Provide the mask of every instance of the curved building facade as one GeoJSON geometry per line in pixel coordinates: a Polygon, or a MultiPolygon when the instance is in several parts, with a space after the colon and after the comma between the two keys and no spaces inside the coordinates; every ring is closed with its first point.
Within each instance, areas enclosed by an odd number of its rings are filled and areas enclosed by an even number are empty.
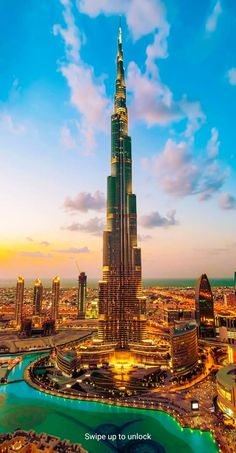
{"type": "Polygon", "coordinates": [[[65,374],[69,376],[71,376],[72,375],[74,371],[76,371],[78,364],[78,360],[76,351],[62,349],[64,350],[57,349],[56,352],[56,363],[58,368],[65,374]]]}
{"type": "Polygon", "coordinates": [[[197,327],[195,323],[191,323],[183,325],[183,323],[179,327],[177,322],[174,329],[172,329],[171,336],[171,358],[173,373],[179,375],[185,374],[193,369],[196,365],[198,361],[198,346],[197,327]]]}
{"type": "Polygon", "coordinates": [[[215,335],[214,307],[214,303],[213,296],[210,284],[208,278],[206,274],[202,274],[198,280],[196,286],[195,300],[196,318],[198,324],[199,336],[202,338],[210,337],[214,337],[215,335]]]}
{"type": "Polygon", "coordinates": [[[219,407],[226,416],[236,421],[236,365],[232,364],[227,366],[220,369],[217,374],[216,378],[217,382],[218,404],[219,407]]]}

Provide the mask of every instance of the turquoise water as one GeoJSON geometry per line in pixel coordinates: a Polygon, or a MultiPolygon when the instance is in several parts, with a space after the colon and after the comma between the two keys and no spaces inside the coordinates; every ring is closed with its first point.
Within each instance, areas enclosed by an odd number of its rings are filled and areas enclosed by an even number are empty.
{"type": "MultiPolygon", "coordinates": [[[[80,442],[91,453],[109,453],[113,452],[136,453],[217,453],[218,449],[210,434],[196,430],[180,427],[174,418],[163,412],[150,410],[141,410],[105,405],[98,403],[65,399],[45,394],[30,387],[24,382],[0,385],[0,396],[1,418],[0,433],[7,432],[19,428],[28,430],[32,429],[38,432],[45,432],[68,439],[74,442],[80,442]],[[117,436],[122,433],[126,440],[120,440],[118,445],[117,440],[101,442],[93,440],[85,440],[86,433],[90,435],[96,433],[109,433],[117,436]],[[132,442],[127,436],[133,433],[145,434],[149,433],[152,440],[145,443],[140,441],[132,442]]],[[[9,375],[9,379],[19,379],[23,377],[23,371],[28,364],[38,356],[33,354],[24,359],[9,375]]]]}
{"type": "MultiPolygon", "coordinates": [[[[160,279],[154,278],[152,279],[143,279],[143,286],[145,288],[158,286],[165,287],[195,287],[197,279],[191,278],[193,279],[179,279],[171,278],[173,279],[164,278],[160,279]]],[[[210,282],[211,286],[216,287],[222,287],[226,286],[231,287],[233,286],[233,278],[210,278],[210,282]]],[[[76,278],[72,279],[62,279],[61,283],[62,287],[66,288],[77,287],[77,282],[76,278]]],[[[16,281],[12,279],[0,279],[0,287],[15,287],[16,281]]],[[[88,279],[88,287],[93,288],[97,288],[99,278],[97,279],[88,279]]],[[[25,283],[27,287],[32,287],[34,283],[34,279],[26,279],[25,283]]],[[[43,285],[46,287],[51,287],[51,280],[47,279],[43,279],[43,285]]]]}

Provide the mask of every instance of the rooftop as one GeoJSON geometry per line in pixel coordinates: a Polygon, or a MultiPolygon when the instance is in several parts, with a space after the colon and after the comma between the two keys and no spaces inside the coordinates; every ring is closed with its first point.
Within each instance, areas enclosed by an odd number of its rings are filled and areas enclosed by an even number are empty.
{"type": "Polygon", "coordinates": [[[222,384],[227,385],[231,387],[236,388],[236,364],[231,364],[220,369],[217,374],[217,381],[221,382],[222,384]]]}

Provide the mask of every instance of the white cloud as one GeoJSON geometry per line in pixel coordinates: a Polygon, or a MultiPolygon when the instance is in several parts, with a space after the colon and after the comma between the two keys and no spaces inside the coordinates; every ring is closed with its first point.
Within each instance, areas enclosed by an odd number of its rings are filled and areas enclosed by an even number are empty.
{"type": "MultiPolygon", "coordinates": [[[[165,16],[165,8],[163,2],[160,0],[89,0],[78,0],[78,6],[80,11],[92,17],[96,17],[100,14],[111,15],[124,15],[126,18],[127,24],[133,36],[134,40],[136,40],[143,36],[155,32],[157,28],[161,33],[163,42],[166,36],[164,30],[167,30],[166,24],[167,24],[165,16]]],[[[164,47],[166,47],[164,41],[163,43],[164,47]]],[[[166,38],[168,36],[167,32],[166,38]]]]}
{"type": "Polygon", "coordinates": [[[201,108],[200,102],[196,101],[191,102],[186,99],[186,96],[184,99],[179,102],[180,108],[183,113],[183,117],[187,117],[187,124],[186,129],[184,133],[185,137],[192,139],[193,139],[194,135],[206,120],[206,117],[204,113],[201,108]]]}
{"type": "Polygon", "coordinates": [[[68,58],[71,57],[74,61],[78,62],[80,58],[79,53],[81,46],[81,40],[79,36],[79,31],[75,23],[74,17],[72,13],[70,0],[60,0],[61,4],[64,6],[63,17],[67,28],[63,28],[60,24],[55,24],[53,27],[53,32],[56,37],[58,35],[62,37],[65,43],[67,56],[68,58]]]}
{"type": "Polygon", "coordinates": [[[210,33],[215,31],[215,29],[216,29],[219,17],[220,16],[222,12],[222,8],[221,3],[219,0],[217,0],[211,13],[207,19],[205,27],[206,31],[210,33]]]}
{"type": "Polygon", "coordinates": [[[131,102],[131,115],[132,117],[146,122],[149,127],[156,124],[163,125],[169,124],[171,122],[180,120],[182,116],[179,106],[173,102],[172,94],[168,87],[161,82],[158,73],[154,79],[145,74],[142,74],[141,71],[135,62],[131,62],[128,67],[127,87],[132,97],[131,102]]]}
{"type": "Polygon", "coordinates": [[[229,69],[227,73],[228,80],[231,85],[236,85],[236,68],[232,67],[234,68],[229,69]]]}
{"type": "Polygon", "coordinates": [[[67,126],[63,126],[61,129],[61,142],[64,147],[69,150],[75,149],[76,147],[76,142],[69,127],[67,126]]]}
{"type": "Polygon", "coordinates": [[[93,0],[79,0],[77,3],[80,11],[92,17],[96,17],[100,14],[111,15],[116,15],[121,14],[125,16],[128,27],[135,41],[145,35],[152,34],[152,42],[146,47],[146,53],[145,70],[141,71],[136,62],[132,61],[128,66],[127,88],[131,97],[131,103],[130,108],[131,114],[131,118],[145,122],[149,127],[155,125],[168,125],[173,122],[185,119],[187,120],[186,130],[185,134],[189,139],[193,140],[193,135],[199,128],[205,120],[205,116],[201,109],[200,102],[190,102],[184,97],[178,102],[174,101],[172,91],[161,80],[156,62],[157,58],[166,58],[168,55],[168,50],[167,39],[169,35],[170,26],[167,20],[165,5],[161,0],[93,0]]]}
{"type": "Polygon", "coordinates": [[[167,38],[169,34],[170,27],[168,23],[166,23],[160,30],[160,31],[154,34],[154,38],[153,43],[147,46],[146,53],[147,56],[146,61],[146,65],[147,71],[148,73],[156,75],[157,73],[157,68],[155,62],[156,58],[167,58],[168,54],[168,51],[167,38]]]}
{"type": "Polygon", "coordinates": [[[201,111],[201,106],[199,102],[189,102],[185,97],[179,101],[174,101],[172,92],[166,85],[162,83],[157,66],[156,67],[156,71],[153,70],[151,75],[146,72],[141,74],[141,71],[135,62],[131,62],[128,67],[127,87],[131,96],[131,117],[145,122],[149,127],[155,125],[167,125],[171,123],[186,119],[187,123],[186,127],[185,136],[189,138],[192,138],[194,134],[201,126],[205,120],[205,114],[201,111]]]}
{"type": "Polygon", "coordinates": [[[110,105],[108,99],[106,98],[105,85],[102,83],[96,83],[94,76],[93,69],[80,64],[70,63],[61,67],[61,71],[67,81],[71,94],[70,100],[72,105],[80,112],[82,116],[79,125],[80,132],[84,138],[88,153],[92,151],[95,145],[95,134],[99,132],[106,132],[108,128],[108,118],[110,110],[110,105]]]}
{"type": "MultiPolygon", "coordinates": [[[[65,28],[58,24],[54,25],[53,29],[54,35],[58,35],[62,37],[65,45],[66,57],[66,61],[60,65],[60,71],[66,79],[70,90],[70,100],[72,105],[76,108],[80,115],[79,123],[79,131],[80,141],[79,146],[85,154],[89,154],[93,151],[96,144],[96,134],[108,130],[108,113],[110,110],[110,101],[107,99],[104,82],[95,78],[93,68],[85,64],[82,60],[79,52],[82,44],[82,37],[76,25],[72,11],[72,5],[71,0],[59,0],[64,8],[63,15],[66,26],[65,28]]],[[[64,138],[67,144],[72,145],[71,137],[69,137],[68,131],[64,131],[64,138]]]]}
{"type": "Polygon", "coordinates": [[[90,219],[86,222],[82,224],[80,223],[73,223],[70,225],[66,227],[62,227],[63,230],[67,230],[72,232],[83,231],[87,233],[96,235],[100,235],[105,228],[104,220],[97,217],[90,219]]]}
{"type": "Polygon", "coordinates": [[[86,212],[89,210],[94,210],[99,211],[104,209],[105,205],[105,198],[103,193],[99,191],[97,191],[93,194],[86,192],[82,192],[78,193],[74,199],[68,197],[65,199],[64,206],[67,210],[74,212],[77,211],[86,212]]]}
{"type": "Polygon", "coordinates": [[[233,197],[235,196],[228,194],[230,193],[225,192],[224,194],[223,192],[219,198],[219,205],[222,209],[227,210],[235,210],[236,208],[236,197],[233,197]]]}
{"type": "Polygon", "coordinates": [[[140,220],[141,227],[142,226],[146,228],[165,227],[165,228],[171,226],[178,225],[178,222],[175,217],[177,211],[173,210],[166,214],[166,216],[162,216],[156,211],[151,213],[147,215],[143,215],[140,220]]]}
{"type": "MultiPolygon", "coordinates": [[[[228,173],[220,168],[216,160],[196,159],[193,155],[189,143],[183,141],[179,143],[175,142],[174,140],[168,139],[162,152],[149,161],[149,167],[154,170],[158,181],[163,190],[172,196],[181,197],[192,195],[198,195],[200,201],[207,200],[216,192],[220,190],[224,183],[228,173]]],[[[146,160],[146,167],[148,163],[146,160]]]]}
{"type": "Polygon", "coordinates": [[[21,123],[16,121],[12,116],[12,115],[6,112],[5,112],[0,115],[0,127],[10,133],[15,135],[22,134],[26,132],[26,128],[24,124],[21,123]]]}
{"type": "Polygon", "coordinates": [[[95,17],[100,14],[111,15],[124,15],[129,29],[134,40],[137,40],[144,36],[153,33],[153,42],[147,46],[146,53],[146,64],[147,72],[151,74],[156,74],[157,70],[155,63],[156,58],[166,58],[168,55],[168,50],[167,39],[169,35],[170,26],[166,18],[166,12],[164,4],[161,0],[95,0],[81,0],[77,2],[80,11],[87,14],[91,17],[95,17]]]}
{"type": "Polygon", "coordinates": [[[63,249],[55,250],[55,252],[60,253],[70,254],[74,254],[89,253],[90,251],[90,249],[86,246],[79,248],[75,247],[71,247],[67,249],[63,249]]]}
{"type": "Polygon", "coordinates": [[[219,134],[217,129],[216,128],[212,128],[211,131],[211,136],[207,144],[207,152],[208,156],[210,159],[214,158],[218,155],[219,151],[220,141],[218,140],[219,134]]]}

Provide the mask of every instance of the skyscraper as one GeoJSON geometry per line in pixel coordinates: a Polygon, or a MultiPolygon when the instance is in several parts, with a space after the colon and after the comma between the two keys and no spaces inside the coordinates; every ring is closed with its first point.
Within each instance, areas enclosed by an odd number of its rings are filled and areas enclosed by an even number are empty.
{"type": "Polygon", "coordinates": [[[137,246],[137,228],[136,197],[132,192],[132,171],[131,138],[128,134],[128,114],[126,104],[126,91],[124,75],[122,40],[122,32],[119,26],[116,84],[114,103],[114,112],[111,118],[111,173],[107,181],[107,225],[103,235],[103,279],[99,283],[99,338],[106,342],[114,342],[117,349],[128,350],[130,343],[137,343],[145,339],[146,316],[146,299],[142,297],[141,276],[141,250],[137,246]]]}
{"type": "Polygon", "coordinates": [[[86,303],[87,283],[87,275],[83,272],[81,272],[78,279],[78,316],[80,319],[84,319],[85,317],[86,307],[86,303]]]}
{"type": "Polygon", "coordinates": [[[19,277],[17,278],[16,291],[16,296],[15,311],[16,323],[18,327],[21,323],[23,306],[24,294],[24,279],[23,277],[19,277]]]}
{"type": "Polygon", "coordinates": [[[37,278],[35,281],[34,287],[33,302],[33,315],[41,315],[42,304],[43,288],[42,282],[37,278]]]}
{"type": "Polygon", "coordinates": [[[210,284],[208,278],[206,274],[202,274],[198,280],[196,286],[195,302],[196,314],[196,319],[198,323],[199,329],[199,337],[211,337],[215,335],[214,309],[214,305],[213,296],[210,284]]]}
{"type": "Polygon", "coordinates": [[[60,286],[60,279],[57,275],[57,277],[53,278],[52,283],[52,317],[55,321],[58,317],[59,311],[59,304],[60,286]]]}
{"type": "Polygon", "coordinates": [[[236,270],[234,273],[234,293],[236,297],[236,270]]]}

